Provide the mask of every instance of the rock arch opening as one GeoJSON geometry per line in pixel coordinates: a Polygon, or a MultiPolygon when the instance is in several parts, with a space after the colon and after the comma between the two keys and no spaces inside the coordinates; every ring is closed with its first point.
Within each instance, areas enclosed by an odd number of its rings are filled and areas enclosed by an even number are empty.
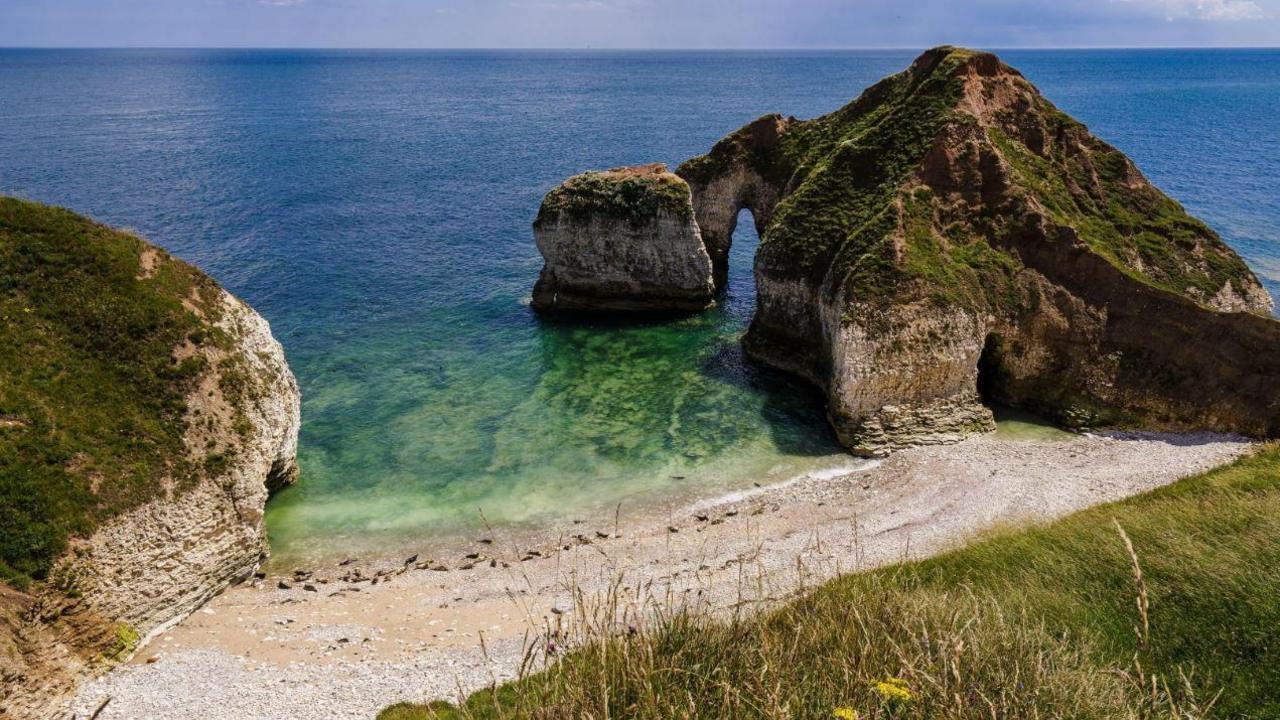
{"type": "Polygon", "coordinates": [[[760,232],[751,208],[743,206],[737,211],[729,228],[729,240],[725,258],[724,277],[718,282],[717,289],[734,300],[749,299],[753,308],[756,291],[753,272],[755,256],[759,244],[760,232]]]}
{"type": "Polygon", "coordinates": [[[771,214],[772,207],[755,202],[749,197],[716,197],[702,198],[695,192],[693,201],[697,210],[697,220],[705,247],[712,262],[713,278],[717,291],[723,291],[728,287],[732,267],[741,264],[734,261],[741,256],[741,251],[733,253],[733,246],[749,244],[748,269],[753,262],[755,249],[771,214]]]}

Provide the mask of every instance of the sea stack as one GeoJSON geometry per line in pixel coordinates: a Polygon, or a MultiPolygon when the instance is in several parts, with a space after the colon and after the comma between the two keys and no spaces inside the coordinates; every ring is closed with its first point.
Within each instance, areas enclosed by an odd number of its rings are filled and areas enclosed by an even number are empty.
{"type": "Polygon", "coordinates": [[[695,221],[690,189],[687,183],[660,163],[577,175],[564,182],[545,196],[533,227],[537,246],[546,262],[533,292],[532,306],[539,311],[634,313],[698,312],[714,305],[713,267],[695,221]]]}
{"type": "Polygon", "coordinates": [[[114,230],[65,210],[10,198],[0,200],[0,332],[0,487],[14,503],[0,523],[5,539],[0,565],[9,587],[0,586],[0,711],[5,717],[62,717],[59,703],[79,680],[125,659],[150,635],[182,619],[228,585],[251,575],[267,555],[263,508],[270,491],[295,480],[300,391],[266,320],[201,272],[130,233],[114,230]]]}
{"type": "Polygon", "coordinates": [[[699,222],[708,238],[723,234],[724,221],[745,206],[766,223],[754,265],[759,307],[744,342],[753,359],[807,378],[826,391],[830,419],[842,441],[856,453],[878,454],[897,446],[955,440],[994,427],[987,403],[998,402],[1042,412],[1063,425],[1225,431],[1270,438],[1280,434],[1280,324],[1270,317],[1271,299],[1245,264],[1213,231],[1149,183],[1129,159],[1047,101],[1023,76],[992,54],[942,46],[924,53],[903,73],[884,79],[841,110],[807,122],[768,116],[741,129],[677,170],[693,186],[699,222]]]}

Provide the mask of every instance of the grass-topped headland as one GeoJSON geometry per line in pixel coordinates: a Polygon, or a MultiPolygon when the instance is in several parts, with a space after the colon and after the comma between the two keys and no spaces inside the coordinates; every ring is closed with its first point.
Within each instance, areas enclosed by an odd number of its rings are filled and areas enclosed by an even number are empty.
{"type": "Polygon", "coordinates": [[[180,487],[202,469],[191,464],[184,444],[186,396],[206,367],[202,353],[177,353],[180,347],[226,342],[225,334],[213,325],[220,311],[220,290],[207,276],[129,233],[108,228],[69,211],[13,198],[0,197],[0,507],[0,576],[19,585],[44,577],[71,535],[85,535],[103,521],[163,493],[167,482],[180,487]]]}
{"type": "Polygon", "coordinates": [[[649,631],[601,636],[518,681],[472,695],[461,707],[400,705],[384,710],[380,720],[615,717],[632,718],[1136,718],[1273,717],[1280,713],[1280,646],[1273,631],[1280,615],[1280,449],[1272,447],[1230,465],[1124,501],[1084,511],[1047,526],[999,532],[967,547],[927,560],[839,578],[781,608],[730,622],[676,614],[649,631]]]}
{"type": "MultiPolygon", "coordinates": [[[[905,266],[896,259],[919,243],[922,236],[900,235],[899,216],[920,182],[938,184],[941,162],[977,171],[965,181],[975,187],[989,181],[980,163],[1004,163],[1023,198],[1048,211],[1053,220],[1076,229],[1092,248],[1135,278],[1205,304],[1229,282],[1243,295],[1247,266],[1213,231],[1149,183],[1123,154],[1089,134],[1085,127],[1056,108],[1016,71],[988,53],[944,45],[923,53],[907,70],[879,81],[846,107],[806,122],[768,115],[725,137],[706,154],[683,163],[677,172],[695,184],[707,183],[742,166],[753,170],[782,193],[760,245],[772,276],[822,279],[833,265],[853,297],[866,302],[887,302],[922,281],[936,290],[939,303],[983,291],[986,284],[1010,285],[1005,269],[973,275],[950,253],[925,252],[905,266]],[[975,139],[970,130],[987,126],[990,138],[975,139]],[[997,148],[999,157],[985,151],[984,144],[997,148]]],[[[990,207],[954,208],[941,196],[931,203],[941,211],[928,242],[968,244],[972,238],[990,242],[1006,255],[999,236],[1020,229],[1002,226],[990,207]]]]}
{"type": "Polygon", "coordinates": [[[1108,426],[1176,431],[1206,429],[1269,438],[1280,437],[1280,421],[1263,380],[1280,371],[1280,328],[1270,316],[1271,298],[1245,263],[1216,233],[1151,184],[1129,159],[1054,106],[1025,77],[990,53],[945,46],[923,52],[907,69],[875,84],[846,106],[808,121],[767,114],[724,138],[706,154],[680,165],[679,174],[691,184],[701,233],[715,259],[725,256],[738,210],[748,207],[763,229],[754,264],[759,303],[744,344],[754,360],[809,378],[827,392],[833,425],[846,447],[863,454],[987,430],[990,413],[980,404],[977,383],[982,358],[996,358],[995,400],[1040,412],[1068,426],[1108,426]],[[1212,363],[1192,349],[1201,338],[1213,336],[1225,359],[1212,363]]]}
{"type": "Polygon", "coordinates": [[[66,210],[11,198],[0,198],[0,509],[0,716],[45,717],[67,714],[59,708],[80,678],[124,661],[150,633],[193,611],[200,603],[254,570],[266,553],[261,507],[271,489],[294,479],[299,400],[295,382],[265,320],[202,273],[130,233],[112,229],[66,210]]]}

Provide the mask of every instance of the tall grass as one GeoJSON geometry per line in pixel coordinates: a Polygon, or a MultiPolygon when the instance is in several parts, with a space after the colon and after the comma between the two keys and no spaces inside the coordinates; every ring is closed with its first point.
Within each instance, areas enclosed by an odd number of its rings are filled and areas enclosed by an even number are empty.
{"type": "Polygon", "coordinates": [[[382,720],[433,718],[830,718],[837,710],[863,718],[1177,718],[1280,717],[1280,448],[1270,450],[1158,491],[1075,515],[1048,526],[999,533],[944,556],[833,580],[791,604],[756,615],[728,619],[676,612],[645,630],[628,632],[601,621],[617,608],[596,608],[578,619],[573,651],[562,657],[530,654],[539,669],[510,684],[475,693],[461,707],[401,705],[383,711],[382,720]],[[900,680],[909,697],[890,691],[887,680],[900,680]]]}

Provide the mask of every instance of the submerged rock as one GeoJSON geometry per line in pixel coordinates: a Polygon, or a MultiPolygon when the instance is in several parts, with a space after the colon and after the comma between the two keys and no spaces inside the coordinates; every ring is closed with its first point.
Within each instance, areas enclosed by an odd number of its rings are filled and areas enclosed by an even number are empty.
{"type": "Polygon", "coordinates": [[[535,241],[546,262],[533,292],[532,306],[539,311],[675,312],[704,310],[714,304],[713,268],[696,223],[688,184],[659,164],[577,174],[546,195],[534,224],[535,241]]]}
{"type": "Polygon", "coordinates": [[[32,424],[0,434],[0,484],[8,497],[26,496],[23,504],[4,508],[0,528],[15,541],[4,545],[0,566],[17,589],[0,587],[0,716],[44,717],[79,679],[127,658],[150,635],[177,622],[233,582],[252,576],[267,551],[263,512],[269,491],[295,480],[300,392],[266,320],[197,270],[131,234],[107,228],[66,210],[0,197],[0,274],[10,281],[0,293],[5,352],[21,352],[22,363],[0,362],[0,380],[6,406],[20,409],[32,424]]]}
{"type": "Polygon", "coordinates": [[[827,391],[830,419],[844,444],[872,455],[899,445],[953,440],[994,427],[982,397],[1039,411],[1069,426],[1104,425],[1167,429],[1208,429],[1271,437],[1280,434],[1280,324],[1268,317],[1272,301],[1245,264],[1215,233],[1150,184],[1127,158],[1048,102],[1028,80],[990,54],[942,46],[921,55],[907,71],[879,82],[852,104],[809,122],[769,115],[742,128],[676,171],[691,185],[700,229],[720,275],[737,212],[749,207],[763,233],[755,264],[758,309],[744,342],[751,358],[807,378],[827,391]]]}

